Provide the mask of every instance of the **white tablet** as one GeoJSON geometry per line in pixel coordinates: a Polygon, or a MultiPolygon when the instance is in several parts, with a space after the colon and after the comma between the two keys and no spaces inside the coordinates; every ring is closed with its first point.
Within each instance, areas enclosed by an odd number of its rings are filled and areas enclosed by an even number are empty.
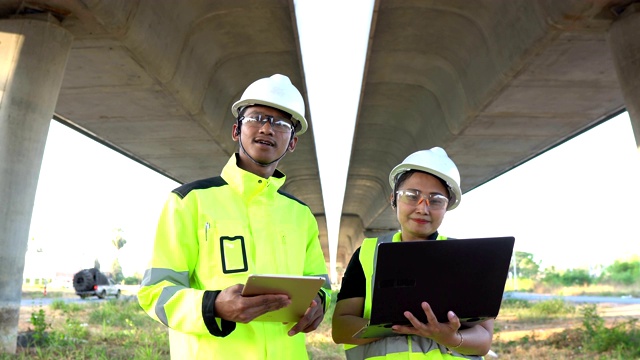
{"type": "Polygon", "coordinates": [[[284,308],[266,313],[254,319],[253,321],[280,322],[298,322],[310,305],[325,281],[324,277],[313,276],[271,275],[250,275],[247,280],[242,293],[243,296],[252,296],[270,294],[285,294],[289,296],[291,300],[291,304],[284,308]]]}

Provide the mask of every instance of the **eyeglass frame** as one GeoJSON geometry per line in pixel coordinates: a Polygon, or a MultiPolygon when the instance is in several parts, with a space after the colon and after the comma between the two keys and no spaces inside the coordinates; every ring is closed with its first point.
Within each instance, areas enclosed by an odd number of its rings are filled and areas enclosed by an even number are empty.
{"type": "MultiPolygon", "coordinates": [[[[252,119],[251,121],[245,124],[256,124],[260,126],[255,126],[256,129],[259,129],[263,127],[268,123],[273,130],[280,133],[287,133],[295,131],[295,125],[283,118],[277,118],[271,115],[256,114],[258,115],[243,115],[238,117],[238,123],[245,123],[245,119],[252,119]],[[273,123],[277,124],[279,123],[286,124],[287,130],[283,131],[277,130],[273,123]]],[[[247,125],[252,127],[255,125],[247,125]]]]}
{"type": "Polygon", "coordinates": [[[414,189],[400,189],[395,192],[398,200],[404,198],[403,196],[406,192],[410,192],[415,193],[416,196],[420,196],[420,200],[419,200],[414,204],[406,202],[408,201],[400,200],[404,203],[411,206],[418,206],[424,201],[427,207],[431,210],[439,210],[446,209],[449,202],[449,198],[441,194],[432,194],[434,193],[424,194],[422,191],[414,189]],[[431,206],[432,198],[440,198],[445,200],[442,208],[434,208],[431,206]]]}

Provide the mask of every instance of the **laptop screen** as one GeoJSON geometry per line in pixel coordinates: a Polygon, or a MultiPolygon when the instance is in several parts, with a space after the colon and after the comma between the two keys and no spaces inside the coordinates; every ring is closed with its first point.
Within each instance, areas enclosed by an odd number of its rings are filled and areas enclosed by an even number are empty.
{"type": "Polygon", "coordinates": [[[448,322],[447,314],[451,309],[463,323],[471,323],[497,317],[499,311],[515,241],[513,237],[413,241],[403,242],[384,242],[379,244],[376,256],[370,325],[383,324],[410,324],[403,313],[409,311],[425,324],[427,320],[421,306],[422,301],[428,302],[439,322],[448,322]]]}

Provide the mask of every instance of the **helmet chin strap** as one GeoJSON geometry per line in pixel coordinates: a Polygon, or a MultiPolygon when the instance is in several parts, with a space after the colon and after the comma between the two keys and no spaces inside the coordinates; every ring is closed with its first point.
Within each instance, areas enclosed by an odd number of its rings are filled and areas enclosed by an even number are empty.
{"type": "MultiPolygon", "coordinates": [[[[241,130],[238,134],[239,144],[240,142],[240,147],[244,154],[252,161],[256,164],[262,167],[266,167],[278,162],[279,161],[285,156],[287,152],[287,148],[286,147],[284,152],[281,156],[276,159],[272,161],[267,163],[263,163],[256,160],[246,151],[242,143],[241,132],[241,130]]],[[[293,130],[292,130],[289,142],[290,143],[292,139],[294,134],[293,130]]]]}

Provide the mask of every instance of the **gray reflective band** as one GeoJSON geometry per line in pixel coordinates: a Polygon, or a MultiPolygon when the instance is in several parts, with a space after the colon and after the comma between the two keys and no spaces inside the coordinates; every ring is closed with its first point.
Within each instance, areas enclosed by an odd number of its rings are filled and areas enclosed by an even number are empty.
{"type": "Polygon", "coordinates": [[[454,352],[448,355],[448,349],[444,346],[430,339],[416,336],[393,336],[387,337],[375,342],[358,346],[345,350],[347,360],[364,359],[379,357],[383,357],[388,354],[409,353],[409,341],[411,341],[411,349],[412,359],[417,359],[415,355],[421,353],[424,355],[424,359],[428,359],[432,356],[428,352],[438,349],[440,351],[435,358],[441,359],[443,354],[447,358],[478,359],[482,359],[482,356],[472,356],[464,355],[454,352]]]}
{"type": "Polygon", "coordinates": [[[159,297],[155,307],[155,312],[159,319],[164,325],[169,326],[167,317],[166,312],[164,308],[165,304],[180,290],[185,288],[182,286],[167,286],[169,287],[164,287],[159,297]]]}
{"type": "Polygon", "coordinates": [[[347,360],[356,359],[364,359],[383,356],[387,354],[402,353],[408,353],[409,349],[408,346],[407,337],[403,336],[393,336],[391,337],[387,337],[375,342],[363,345],[360,345],[345,351],[347,360]]]}
{"type": "Polygon", "coordinates": [[[161,268],[152,268],[145,271],[141,286],[150,286],[158,284],[163,281],[167,281],[176,285],[180,285],[185,287],[189,287],[189,276],[188,271],[181,272],[177,272],[171,269],[161,268]]]}

